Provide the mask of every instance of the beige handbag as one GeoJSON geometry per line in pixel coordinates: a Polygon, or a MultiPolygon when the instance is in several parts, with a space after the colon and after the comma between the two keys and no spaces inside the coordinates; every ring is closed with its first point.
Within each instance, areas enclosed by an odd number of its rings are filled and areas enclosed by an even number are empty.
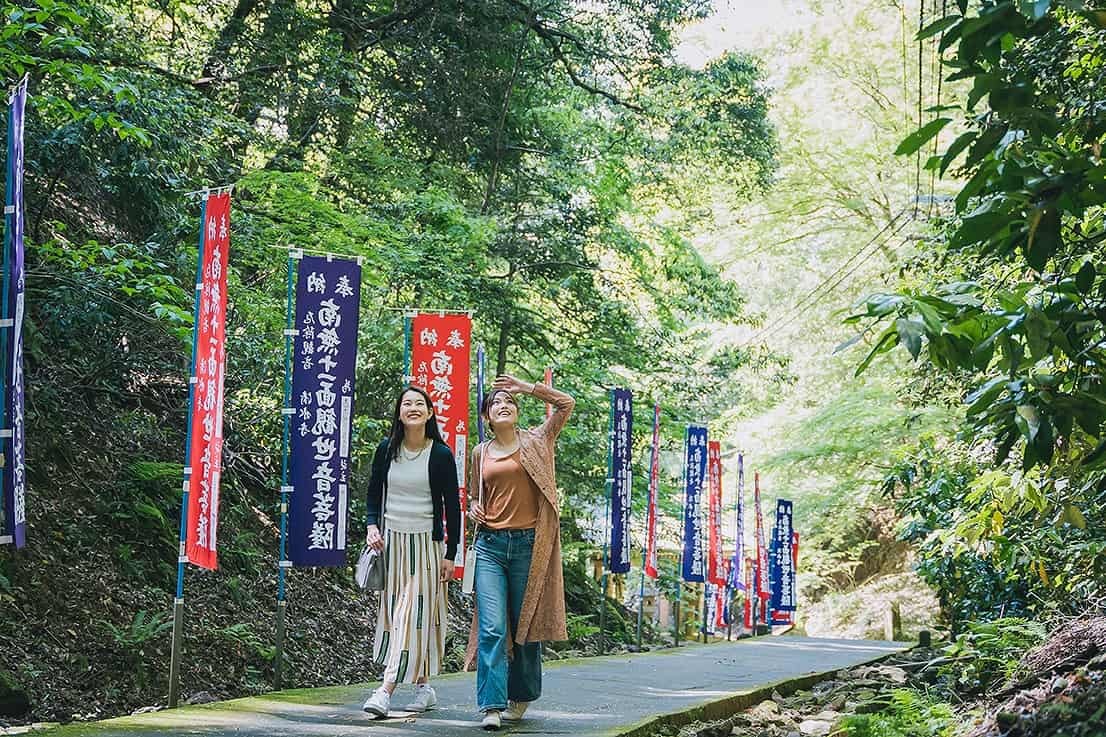
{"type": "MultiPolygon", "coordinates": [[[[474,590],[474,584],[476,560],[476,539],[479,529],[479,523],[475,523],[472,541],[465,555],[461,589],[463,594],[472,594],[474,590]]],[[[481,448],[480,459],[480,466],[478,470],[478,503],[483,510],[483,467],[487,448],[486,444],[481,448]]]]}

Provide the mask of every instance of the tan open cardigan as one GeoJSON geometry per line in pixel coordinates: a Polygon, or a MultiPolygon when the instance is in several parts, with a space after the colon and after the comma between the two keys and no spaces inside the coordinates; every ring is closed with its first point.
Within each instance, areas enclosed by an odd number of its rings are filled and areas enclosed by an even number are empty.
{"type": "MultiPolygon", "coordinates": [[[[520,430],[520,462],[541,492],[541,497],[531,564],[517,630],[512,634],[516,643],[567,640],[564,590],[557,491],[555,476],[555,442],[575,407],[575,400],[569,395],[542,384],[535,384],[532,395],[553,405],[554,410],[542,425],[534,429],[520,430]]],[[[478,444],[472,451],[467,489],[473,498],[478,492],[481,469],[480,462],[483,444],[478,444]]],[[[465,670],[471,670],[475,665],[478,631],[475,606],[465,661],[465,670]]],[[[475,595],[479,604],[479,590],[475,595]]]]}

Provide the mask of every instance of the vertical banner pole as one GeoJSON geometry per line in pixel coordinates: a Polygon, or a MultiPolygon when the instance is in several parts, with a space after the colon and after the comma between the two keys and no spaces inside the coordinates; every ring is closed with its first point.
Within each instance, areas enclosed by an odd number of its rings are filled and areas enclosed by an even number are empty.
{"type": "Polygon", "coordinates": [[[414,372],[412,366],[412,347],[411,336],[413,315],[409,312],[405,310],[403,318],[403,330],[404,346],[403,367],[402,384],[405,386],[411,384],[414,379],[414,372]]]}
{"type": "Polygon", "coordinates": [[[614,484],[613,468],[615,392],[612,388],[610,392],[610,398],[608,440],[608,457],[605,502],[604,527],[604,540],[602,564],[600,607],[599,654],[605,654],[605,634],[607,585],[608,551],[611,522],[611,496],[614,484]]]}
{"type": "Polygon", "coordinates": [[[202,274],[205,242],[204,229],[207,207],[207,196],[205,192],[204,203],[201,208],[200,231],[194,291],[194,315],[186,419],[188,423],[185,440],[181,511],[176,585],[174,603],[168,706],[173,709],[178,705],[184,610],[184,577],[187,558],[185,551],[190,482],[192,471],[190,466],[192,433],[191,428],[197,378],[196,370],[198,333],[199,329],[202,274]]]}
{"type": "Polygon", "coordinates": [[[481,343],[477,348],[477,419],[478,441],[482,444],[486,437],[486,430],[483,417],[482,408],[484,400],[485,384],[486,377],[485,374],[485,351],[484,347],[481,343]]]}
{"type": "Polygon", "coordinates": [[[293,407],[291,394],[292,388],[292,365],[294,322],[293,298],[294,290],[294,269],[295,259],[291,251],[287,259],[286,282],[286,320],[284,334],[285,351],[284,360],[284,385],[282,409],[282,449],[281,482],[279,495],[280,513],[280,537],[277,578],[278,582],[276,622],[276,638],[274,658],[274,688],[279,691],[283,686],[283,673],[286,601],[286,571],[289,497],[292,488],[289,483],[289,456],[293,407]]]}

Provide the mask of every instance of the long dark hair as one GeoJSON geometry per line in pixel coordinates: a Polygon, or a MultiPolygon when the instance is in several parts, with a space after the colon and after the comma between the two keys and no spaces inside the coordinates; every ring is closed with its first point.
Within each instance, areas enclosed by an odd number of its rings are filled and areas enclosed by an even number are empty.
{"type": "Polygon", "coordinates": [[[409,384],[399,394],[395,403],[392,424],[389,436],[389,450],[392,460],[397,460],[399,452],[404,436],[404,427],[400,419],[400,409],[403,397],[407,392],[416,392],[422,396],[430,413],[430,416],[425,427],[426,436],[436,443],[444,443],[434,411],[434,406],[430,396],[423,388],[409,384]]]}

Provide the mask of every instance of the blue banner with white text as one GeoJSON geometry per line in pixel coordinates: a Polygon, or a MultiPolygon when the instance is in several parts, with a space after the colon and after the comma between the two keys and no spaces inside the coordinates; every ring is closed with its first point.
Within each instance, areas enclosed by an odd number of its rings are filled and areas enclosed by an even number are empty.
{"type": "Polygon", "coordinates": [[[690,425],[686,429],[685,448],[685,489],[683,551],[682,562],[682,577],[685,582],[704,583],[704,552],[703,547],[701,501],[707,470],[707,427],[690,425]]]}
{"type": "Polygon", "coordinates": [[[290,477],[293,488],[289,508],[289,558],[295,566],[337,566],[346,564],[346,537],[349,502],[351,432],[354,402],[354,383],[361,274],[361,268],[355,261],[306,256],[299,263],[295,313],[296,336],[293,363],[292,401],[295,412],[290,450],[290,477]]]}
{"type": "Polygon", "coordinates": [[[611,544],[609,570],[613,573],[627,573],[630,568],[630,525],[632,470],[631,455],[632,433],[632,392],[628,389],[613,389],[612,394],[612,409],[613,413],[611,446],[611,544]]]}
{"type": "Polygon", "coordinates": [[[776,517],[773,533],[770,557],[770,579],[771,589],[770,610],[778,612],[792,612],[796,610],[796,585],[793,561],[793,503],[787,500],[777,499],[776,517]]]}
{"type": "Polygon", "coordinates": [[[0,505],[0,543],[13,543],[21,549],[26,543],[26,501],[23,340],[25,272],[24,265],[24,231],[25,213],[23,189],[24,150],[23,145],[27,82],[25,78],[14,90],[10,99],[8,122],[8,149],[5,206],[4,248],[5,294],[2,360],[4,364],[3,427],[6,436],[1,445],[5,462],[2,471],[2,499],[0,505]]]}

